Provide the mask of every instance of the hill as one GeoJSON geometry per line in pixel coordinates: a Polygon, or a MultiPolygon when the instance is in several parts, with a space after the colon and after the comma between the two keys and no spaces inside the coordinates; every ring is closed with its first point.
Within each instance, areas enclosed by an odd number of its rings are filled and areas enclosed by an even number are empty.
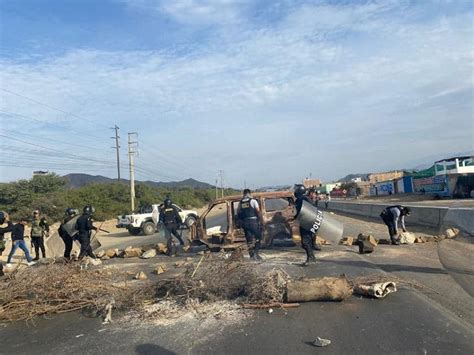
{"type": "Polygon", "coordinates": [[[347,175],[344,177],[336,181],[341,183],[346,182],[351,182],[351,179],[360,177],[363,180],[367,180],[368,178],[369,173],[364,173],[360,174],[351,174],[347,175]]]}
{"type": "MultiPolygon", "coordinates": [[[[76,173],[63,176],[68,182],[68,188],[79,188],[90,184],[97,183],[109,183],[116,182],[116,179],[106,177],[99,175],[93,175],[85,174],[76,173]]],[[[145,181],[135,181],[138,183],[142,183],[152,187],[171,188],[171,189],[188,187],[196,189],[208,189],[216,187],[214,186],[191,178],[180,181],[163,182],[145,181]]],[[[121,181],[126,184],[128,184],[130,180],[122,179],[121,181]]]]}

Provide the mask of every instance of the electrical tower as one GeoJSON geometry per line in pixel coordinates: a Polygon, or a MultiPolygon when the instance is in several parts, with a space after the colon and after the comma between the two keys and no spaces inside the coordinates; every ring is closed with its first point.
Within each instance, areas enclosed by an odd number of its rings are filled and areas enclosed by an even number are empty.
{"type": "Polygon", "coordinates": [[[135,132],[131,132],[129,133],[128,134],[128,153],[129,157],[130,179],[130,187],[131,207],[132,213],[134,212],[135,204],[135,189],[134,166],[134,157],[137,153],[138,143],[137,139],[138,135],[139,134],[135,132]]]}
{"type": "Polygon", "coordinates": [[[112,137],[110,138],[115,140],[115,146],[111,148],[117,149],[116,150],[117,170],[117,179],[119,183],[121,178],[120,175],[120,149],[119,140],[120,136],[118,134],[119,128],[116,124],[112,129],[115,130],[115,137],[112,137]]]}

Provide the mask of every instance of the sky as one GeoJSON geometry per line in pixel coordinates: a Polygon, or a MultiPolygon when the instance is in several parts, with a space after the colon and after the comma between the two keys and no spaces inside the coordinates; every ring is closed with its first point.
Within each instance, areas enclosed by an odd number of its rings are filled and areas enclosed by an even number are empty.
{"type": "Polygon", "coordinates": [[[127,132],[137,132],[136,179],[160,181],[181,180],[189,177],[215,184],[219,170],[223,170],[224,185],[239,188],[297,183],[309,176],[327,181],[340,178],[350,173],[363,173],[413,167],[460,152],[474,153],[474,55],[473,2],[460,0],[387,1],[261,0],[0,0],[0,182],[32,177],[32,170],[50,170],[60,174],[83,173],[116,177],[117,171],[112,127],[119,126],[121,175],[128,179],[127,132]]]}

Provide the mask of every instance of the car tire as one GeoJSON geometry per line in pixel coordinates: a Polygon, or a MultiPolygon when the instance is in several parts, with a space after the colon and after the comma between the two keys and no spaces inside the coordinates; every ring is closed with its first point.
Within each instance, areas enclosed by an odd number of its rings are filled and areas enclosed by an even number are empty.
{"type": "Polygon", "coordinates": [[[188,229],[192,227],[191,226],[195,224],[197,220],[196,216],[192,215],[191,215],[187,217],[185,221],[185,224],[188,229]]]}
{"type": "Polygon", "coordinates": [[[142,230],[144,235],[151,235],[155,233],[156,231],[156,227],[154,223],[152,222],[145,222],[142,226],[142,230]]]}
{"type": "Polygon", "coordinates": [[[141,228],[129,227],[128,230],[129,234],[134,236],[138,236],[142,231],[141,228]]]}

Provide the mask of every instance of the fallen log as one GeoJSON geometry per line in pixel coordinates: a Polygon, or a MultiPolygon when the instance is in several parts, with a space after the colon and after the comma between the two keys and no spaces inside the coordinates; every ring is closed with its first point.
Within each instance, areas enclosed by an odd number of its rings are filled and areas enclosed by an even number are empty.
{"type": "Polygon", "coordinates": [[[267,304],[242,304],[241,306],[246,309],[259,309],[278,308],[296,308],[300,306],[300,304],[298,303],[271,303],[267,304]]]}
{"type": "Polygon", "coordinates": [[[349,297],[352,293],[352,287],[344,274],[339,277],[327,277],[314,279],[304,278],[302,279],[289,281],[287,285],[286,300],[289,303],[316,301],[341,301],[349,297]]]}

